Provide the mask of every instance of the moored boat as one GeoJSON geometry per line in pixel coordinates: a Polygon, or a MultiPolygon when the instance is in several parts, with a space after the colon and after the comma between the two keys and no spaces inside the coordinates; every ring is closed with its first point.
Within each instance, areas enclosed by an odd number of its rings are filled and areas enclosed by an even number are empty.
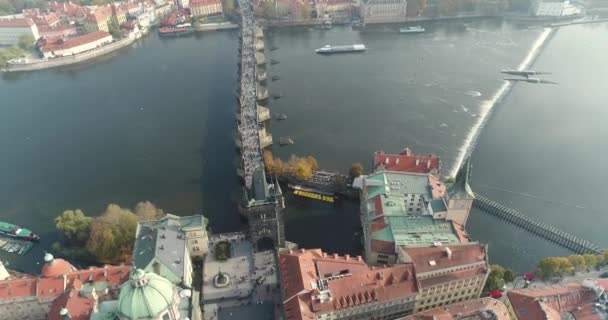
{"type": "Polygon", "coordinates": [[[191,25],[192,24],[187,23],[174,26],[166,27],[162,27],[158,29],[159,35],[164,36],[179,36],[186,35],[190,34],[194,32],[194,30],[191,25]]]}
{"type": "Polygon", "coordinates": [[[420,26],[407,26],[409,27],[401,28],[400,27],[399,32],[404,34],[419,33],[423,33],[426,31],[425,28],[424,28],[420,26]]]}
{"type": "Polygon", "coordinates": [[[321,48],[315,50],[316,53],[321,54],[341,53],[354,52],[362,52],[368,49],[362,44],[355,44],[353,45],[336,46],[326,45],[321,48]]]}
{"type": "Polygon", "coordinates": [[[15,238],[20,239],[31,241],[39,241],[39,236],[28,229],[20,227],[14,224],[0,221],[0,235],[3,235],[15,238]]]}

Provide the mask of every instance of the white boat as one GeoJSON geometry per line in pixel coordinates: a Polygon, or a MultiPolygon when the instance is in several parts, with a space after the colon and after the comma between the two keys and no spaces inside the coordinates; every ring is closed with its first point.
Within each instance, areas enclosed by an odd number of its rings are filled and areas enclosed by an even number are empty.
{"type": "Polygon", "coordinates": [[[315,50],[316,53],[323,54],[337,53],[356,52],[362,52],[366,50],[367,48],[362,44],[355,44],[353,45],[335,46],[327,45],[321,48],[315,50]]]}
{"type": "Polygon", "coordinates": [[[422,27],[418,25],[419,26],[409,26],[404,28],[400,28],[398,32],[406,34],[411,33],[423,33],[426,31],[425,28],[422,27]]]}

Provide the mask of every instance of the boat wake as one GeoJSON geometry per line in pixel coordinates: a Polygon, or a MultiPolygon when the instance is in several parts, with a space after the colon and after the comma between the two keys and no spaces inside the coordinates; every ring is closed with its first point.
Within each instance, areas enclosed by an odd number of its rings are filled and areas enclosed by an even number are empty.
{"type": "MultiPolygon", "coordinates": [[[[495,106],[499,103],[506,94],[512,88],[513,82],[504,81],[491,99],[483,101],[478,119],[468,132],[465,140],[459,151],[454,165],[450,171],[449,175],[453,177],[455,176],[464,161],[472,152],[475,147],[479,134],[485,125],[486,122],[495,106]]],[[[545,28],[524,59],[518,67],[518,70],[528,69],[540,52],[546,42],[550,37],[552,31],[557,29],[545,28]]],[[[474,91],[470,91],[467,93],[471,93],[474,91]]]]}

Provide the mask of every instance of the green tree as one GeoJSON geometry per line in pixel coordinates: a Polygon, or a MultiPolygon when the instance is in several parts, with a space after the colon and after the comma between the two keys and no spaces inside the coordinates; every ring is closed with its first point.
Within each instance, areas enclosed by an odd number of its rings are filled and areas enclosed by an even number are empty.
{"type": "Polygon", "coordinates": [[[70,242],[69,245],[81,245],[86,243],[93,218],[87,216],[79,209],[74,210],[66,210],[59,216],[55,218],[55,223],[56,227],[65,237],[70,242]]]}
{"type": "Polygon", "coordinates": [[[608,265],[608,250],[603,250],[601,260],[602,258],[602,265],[608,265]]]}
{"type": "Polygon", "coordinates": [[[24,53],[23,50],[17,47],[11,47],[4,49],[0,49],[0,65],[4,65],[9,61],[16,58],[23,56],[24,53]]]}
{"type": "Polygon", "coordinates": [[[121,31],[116,19],[113,18],[109,20],[108,27],[109,32],[114,38],[118,38],[121,37],[121,31]]]}
{"type": "Polygon", "coordinates": [[[106,263],[115,263],[127,261],[130,257],[132,251],[135,238],[135,232],[137,224],[137,216],[129,210],[114,204],[110,204],[102,215],[96,218],[91,225],[90,235],[86,246],[89,251],[99,262],[106,263]]]}
{"type": "Polygon", "coordinates": [[[505,282],[505,283],[509,283],[513,282],[515,277],[514,276],[513,271],[509,269],[505,269],[504,273],[503,278],[505,282]]]}
{"type": "Polygon", "coordinates": [[[506,271],[502,266],[498,265],[491,265],[490,269],[490,273],[488,276],[486,283],[485,288],[490,291],[495,290],[501,290],[505,284],[504,276],[506,271]]]}
{"type": "Polygon", "coordinates": [[[588,269],[587,268],[586,262],[583,256],[579,255],[572,255],[567,257],[568,260],[574,269],[579,271],[584,270],[588,269]]]}
{"type": "Polygon", "coordinates": [[[23,34],[25,35],[21,35],[18,39],[18,47],[25,51],[27,51],[31,50],[34,46],[36,40],[35,39],[32,34],[23,34]]]}
{"type": "Polygon", "coordinates": [[[364,168],[362,164],[357,162],[357,163],[352,164],[352,165],[349,171],[349,174],[351,178],[355,178],[358,177],[363,174],[364,168]]]}

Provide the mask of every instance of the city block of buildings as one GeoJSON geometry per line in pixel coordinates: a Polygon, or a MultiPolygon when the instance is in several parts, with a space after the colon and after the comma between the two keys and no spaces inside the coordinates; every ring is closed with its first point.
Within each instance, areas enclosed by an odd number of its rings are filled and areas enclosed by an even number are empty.
{"type": "Polygon", "coordinates": [[[285,251],[279,254],[279,264],[284,314],[287,320],[316,319],[393,319],[419,312],[479,298],[489,271],[486,247],[478,244],[467,244],[451,249],[447,247],[415,248],[405,254],[410,260],[399,264],[376,266],[369,266],[360,256],[354,257],[323,253],[320,249],[291,251],[285,251]]]}

